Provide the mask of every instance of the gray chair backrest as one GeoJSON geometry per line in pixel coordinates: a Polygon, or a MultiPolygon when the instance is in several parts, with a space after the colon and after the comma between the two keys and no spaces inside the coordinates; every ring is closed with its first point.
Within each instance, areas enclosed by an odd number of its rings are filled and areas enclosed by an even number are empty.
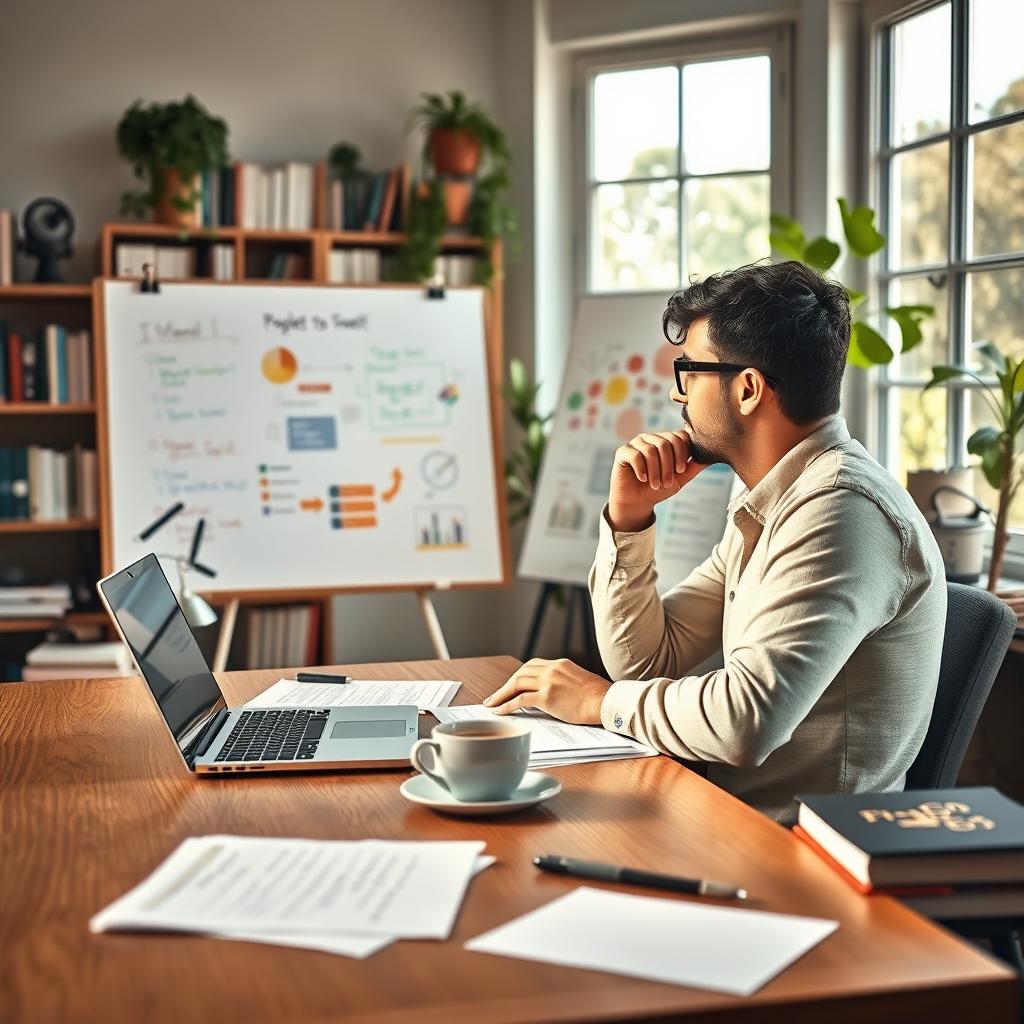
{"type": "Polygon", "coordinates": [[[947,613],[937,692],[928,731],[923,745],[907,774],[906,789],[929,789],[955,786],[968,745],[1013,636],[1017,620],[1009,606],[984,589],[947,582],[948,596],[947,613]]]}

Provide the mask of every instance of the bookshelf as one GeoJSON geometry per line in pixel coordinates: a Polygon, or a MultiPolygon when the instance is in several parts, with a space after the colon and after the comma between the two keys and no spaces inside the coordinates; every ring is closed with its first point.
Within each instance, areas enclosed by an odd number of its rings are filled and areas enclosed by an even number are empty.
{"type": "MultiPolygon", "coordinates": [[[[99,564],[99,521],[97,517],[39,520],[0,520],[0,563],[6,568],[23,570],[26,579],[73,582],[85,576],[84,566],[99,564]]],[[[0,401],[0,434],[4,448],[20,448],[36,445],[69,452],[75,444],[96,448],[96,401],[54,403],[37,401],[0,401]]],[[[88,284],[50,284],[20,283],[0,286],[0,318],[14,332],[29,334],[49,323],[58,323],[73,331],[92,329],[92,286],[88,284]]],[[[39,643],[50,628],[66,628],[100,637],[111,635],[104,613],[88,604],[59,616],[0,616],[0,679],[18,678],[16,667],[30,648],[39,643]]],[[[91,347],[86,352],[91,362],[91,347]]]]}
{"type": "MultiPolygon", "coordinates": [[[[208,255],[211,245],[229,245],[234,255],[233,275],[227,281],[259,281],[283,286],[306,284],[328,287],[347,287],[329,280],[329,256],[334,249],[375,249],[385,258],[395,255],[407,236],[395,231],[278,230],[231,227],[203,228],[188,233],[156,223],[104,223],[97,241],[97,259],[101,277],[115,277],[115,246],[124,243],[167,245],[195,251],[196,277],[160,278],[162,282],[212,280],[208,255]],[[283,279],[265,278],[273,252],[294,252],[302,259],[303,276],[283,279]]],[[[28,566],[40,576],[71,579],[74,543],[83,536],[101,546],[103,489],[100,485],[101,520],[0,521],[0,560],[16,548],[34,552],[28,566]]],[[[95,427],[103,388],[96,387],[97,402],[55,405],[40,402],[0,403],[0,426],[18,444],[64,444],[84,438],[99,449],[104,444],[95,427]]],[[[0,287],[0,319],[9,318],[12,310],[40,324],[63,317],[77,326],[88,326],[96,338],[93,284],[17,284],[0,287]]],[[[0,667],[41,640],[43,632],[55,626],[100,628],[111,635],[103,611],[75,610],[60,618],[0,619],[0,667]]],[[[499,240],[490,251],[495,272],[486,307],[491,348],[492,401],[500,401],[504,362],[503,323],[502,247],[499,240]]],[[[294,593],[277,601],[270,591],[246,604],[256,608],[281,608],[301,603],[317,606],[319,642],[315,662],[324,663],[334,658],[330,596],[319,592],[297,602],[294,593]]],[[[443,255],[481,256],[484,247],[481,239],[453,233],[442,238],[441,249],[443,255]]],[[[233,637],[229,663],[248,667],[246,628],[233,637]]],[[[229,608],[222,599],[212,601],[222,619],[229,608]]],[[[383,282],[353,284],[358,287],[394,287],[383,282]]],[[[211,638],[200,638],[208,654],[212,654],[211,638]]],[[[498,416],[497,450],[504,451],[498,416]]]]}

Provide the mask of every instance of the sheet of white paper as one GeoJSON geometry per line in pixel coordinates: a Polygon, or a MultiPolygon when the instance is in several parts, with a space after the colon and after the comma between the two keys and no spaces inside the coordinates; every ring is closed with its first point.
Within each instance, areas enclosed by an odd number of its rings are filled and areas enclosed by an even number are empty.
{"type": "Polygon", "coordinates": [[[603,971],[749,996],[839,927],[836,921],[720,907],[581,887],[543,907],[466,943],[467,950],[603,971]]]}
{"type": "MultiPolygon", "coordinates": [[[[630,738],[610,732],[600,727],[566,724],[542,712],[529,710],[515,713],[512,720],[524,721],[531,726],[531,761],[558,754],[593,755],[616,752],[646,756],[657,752],[630,738]]],[[[497,717],[491,709],[483,705],[461,705],[456,707],[436,708],[433,712],[440,722],[497,717]]]]}
{"type": "MultiPolygon", "coordinates": [[[[338,934],[290,932],[238,932],[210,933],[210,937],[284,946],[319,951],[361,959],[373,955],[394,942],[396,937],[362,935],[358,934],[338,934]]],[[[495,862],[496,858],[490,855],[479,855],[473,867],[474,877],[495,862]]]]}
{"type": "Polygon", "coordinates": [[[346,684],[328,683],[300,683],[293,680],[282,679],[243,705],[250,708],[295,707],[335,707],[348,705],[377,706],[415,705],[421,710],[432,710],[449,704],[461,686],[459,682],[448,680],[355,680],[346,684]]]}
{"type": "Polygon", "coordinates": [[[196,932],[264,932],[268,930],[364,934],[408,938],[446,938],[450,931],[483,842],[330,841],[229,836],[211,836],[185,840],[143,883],[95,916],[89,924],[93,932],[117,928],[172,930],[196,932]]]}

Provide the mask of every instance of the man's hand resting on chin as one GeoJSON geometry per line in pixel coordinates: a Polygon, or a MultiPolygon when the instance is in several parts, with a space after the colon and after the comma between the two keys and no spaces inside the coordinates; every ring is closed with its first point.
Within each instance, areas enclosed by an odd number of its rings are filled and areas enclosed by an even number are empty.
{"type": "Polygon", "coordinates": [[[601,723],[600,712],[605,693],[611,684],[604,679],[579,667],[567,659],[549,660],[535,658],[525,663],[501,688],[484,700],[484,704],[500,715],[508,714],[521,708],[538,708],[567,723],[595,725],[601,723]]]}

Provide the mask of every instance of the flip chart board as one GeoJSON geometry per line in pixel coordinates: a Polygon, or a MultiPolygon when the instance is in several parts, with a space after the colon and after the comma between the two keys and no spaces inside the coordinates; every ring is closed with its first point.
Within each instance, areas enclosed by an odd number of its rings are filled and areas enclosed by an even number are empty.
{"type": "Polygon", "coordinates": [[[152,550],[184,555],[198,517],[207,521],[200,560],[217,571],[216,579],[193,582],[205,592],[321,591],[496,584],[506,580],[504,501],[496,470],[483,289],[451,289],[438,300],[413,287],[343,288],[241,284],[165,284],[159,294],[143,294],[134,283],[106,281],[103,286],[101,428],[106,438],[105,562],[108,572],[152,550]],[[179,499],[186,510],[149,541],[139,542],[138,532],[179,499]]]}
{"type": "MultiPolygon", "coordinates": [[[[585,584],[595,553],[600,515],[607,498],[615,449],[640,433],[681,429],[680,407],[668,399],[673,382],[672,359],[679,353],[662,335],[661,320],[668,295],[592,296],[580,300],[571,350],[534,501],[519,570],[521,576],[572,584],[585,584]]],[[[674,497],[656,506],[656,564],[661,592],[676,584],[705,559],[724,532],[727,505],[735,477],[727,466],[715,465],[705,470],[674,497]]]]}

